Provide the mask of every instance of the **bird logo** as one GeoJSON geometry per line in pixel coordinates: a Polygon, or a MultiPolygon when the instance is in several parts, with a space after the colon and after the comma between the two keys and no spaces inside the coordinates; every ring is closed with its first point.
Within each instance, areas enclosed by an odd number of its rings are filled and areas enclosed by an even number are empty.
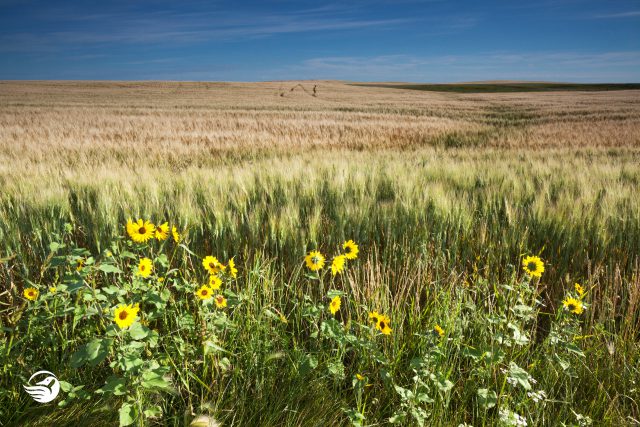
{"type": "Polygon", "coordinates": [[[29,386],[23,386],[26,392],[37,402],[42,403],[46,403],[50,402],[56,398],[60,390],[60,383],[54,374],[45,370],[37,372],[30,377],[28,381],[29,386]],[[31,386],[31,382],[34,377],[40,376],[46,374],[47,376],[40,381],[35,383],[37,385],[31,386]]]}

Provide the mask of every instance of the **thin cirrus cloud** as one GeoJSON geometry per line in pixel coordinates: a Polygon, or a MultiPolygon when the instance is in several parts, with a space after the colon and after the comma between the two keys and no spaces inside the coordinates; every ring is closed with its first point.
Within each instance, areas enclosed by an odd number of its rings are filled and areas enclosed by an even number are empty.
{"type": "Polygon", "coordinates": [[[550,79],[572,81],[594,81],[612,79],[620,81],[632,81],[637,80],[640,67],[640,51],[623,51],[598,53],[564,52],[516,53],[502,52],[461,55],[447,55],[427,57],[419,57],[403,55],[394,55],[370,57],[329,57],[309,59],[291,68],[287,74],[294,76],[315,73],[319,76],[350,80],[388,81],[402,75],[405,81],[444,81],[440,76],[447,75],[448,82],[489,79],[519,80],[550,79]]]}
{"type": "Polygon", "coordinates": [[[629,18],[640,17],[640,10],[635,10],[633,11],[629,11],[616,13],[600,14],[596,14],[591,16],[592,18],[597,19],[610,19],[625,18],[629,18]]]}
{"type": "MultiPolygon", "coordinates": [[[[109,44],[135,44],[166,43],[171,45],[223,41],[235,41],[246,39],[267,37],[282,34],[367,29],[387,29],[397,27],[415,20],[411,18],[361,19],[346,15],[346,11],[328,7],[323,7],[286,14],[234,15],[203,13],[181,13],[159,12],[142,16],[115,13],[84,16],[59,13],[59,18],[72,23],[83,23],[79,28],[62,31],[37,31],[0,34],[0,52],[31,53],[56,51],[70,47],[78,49],[92,45],[109,44]]],[[[458,21],[454,25],[465,26],[472,25],[467,21],[458,21]]]]}

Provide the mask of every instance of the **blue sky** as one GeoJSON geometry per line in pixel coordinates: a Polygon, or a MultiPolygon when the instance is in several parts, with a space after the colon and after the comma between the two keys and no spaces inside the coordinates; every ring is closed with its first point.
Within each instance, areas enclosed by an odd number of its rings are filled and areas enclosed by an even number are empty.
{"type": "Polygon", "coordinates": [[[461,1],[363,0],[332,2],[275,0],[252,1],[142,0],[66,1],[0,0],[0,79],[48,79],[254,81],[294,79],[334,79],[364,81],[450,82],[504,79],[591,82],[640,82],[640,0],[559,0],[461,1]]]}

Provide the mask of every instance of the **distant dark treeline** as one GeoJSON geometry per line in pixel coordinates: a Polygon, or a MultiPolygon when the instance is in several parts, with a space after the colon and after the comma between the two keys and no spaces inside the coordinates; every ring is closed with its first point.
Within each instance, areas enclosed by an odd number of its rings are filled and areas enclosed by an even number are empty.
{"type": "Polygon", "coordinates": [[[355,84],[359,86],[380,87],[399,89],[445,92],[468,93],[489,93],[512,92],[534,92],[557,91],[603,91],[626,90],[636,90],[640,89],[640,83],[597,83],[589,84],[567,83],[493,83],[451,84],[378,84],[374,83],[366,84],[355,84]]]}

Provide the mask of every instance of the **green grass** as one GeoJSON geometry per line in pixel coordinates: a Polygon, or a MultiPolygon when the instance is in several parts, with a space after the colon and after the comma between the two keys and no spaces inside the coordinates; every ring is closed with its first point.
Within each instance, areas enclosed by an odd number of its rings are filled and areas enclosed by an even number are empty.
{"type": "Polygon", "coordinates": [[[363,411],[366,425],[383,424],[399,412],[406,413],[405,426],[424,416],[428,425],[494,425],[499,418],[498,407],[525,415],[530,425],[577,425],[575,411],[602,425],[630,424],[640,416],[635,398],[639,377],[638,257],[640,218],[637,190],[639,152],[630,149],[569,151],[559,150],[504,151],[444,142],[442,147],[410,151],[334,152],[325,155],[268,156],[251,161],[222,163],[214,170],[193,167],[169,174],[160,166],[139,169],[137,175],[69,175],[44,182],[16,178],[0,196],[2,257],[12,257],[0,266],[0,280],[9,285],[3,295],[2,317],[0,418],[7,424],[72,425],[98,419],[106,425],[117,422],[119,409],[128,399],[144,410],[158,405],[162,418],[137,417],[137,423],[181,425],[203,412],[228,425],[338,425],[349,423],[345,410],[363,411]],[[118,302],[139,302],[150,329],[159,332],[157,345],[143,337],[140,360],[166,367],[170,388],[157,390],[136,384],[140,371],[109,367],[134,340],[126,333],[95,366],[71,367],[72,355],[93,338],[106,339],[113,330],[112,309],[118,302]],[[124,223],[129,216],[165,220],[187,230],[189,252],[172,244],[128,248],[134,255],[156,258],[157,273],[167,281],[138,281],[129,272],[136,262],[121,256],[126,246],[124,223]],[[43,366],[74,386],[83,385],[90,400],[70,400],[64,408],[36,405],[20,390],[26,375],[43,366]],[[234,256],[240,271],[238,279],[226,281],[224,291],[231,303],[224,315],[194,299],[193,292],[206,278],[199,259],[212,253],[225,261],[234,256]],[[350,263],[345,277],[310,279],[302,264],[305,253],[317,248],[327,255],[336,254],[345,239],[355,239],[361,247],[360,259],[350,263]],[[49,284],[77,284],[73,255],[64,259],[73,266],[48,267],[51,242],[60,240],[89,249],[96,262],[80,274],[85,290],[45,296],[49,284]],[[548,402],[534,404],[523,387],[505,383],[512,362],[538,380],[533,389],[547,392],[548,402]],[[561,309],[562,300],[577,281],[588,287],[588,311],[577,317],[561,309]],[[393,335],[375,337],[366,326],[368,309],[376,309],[392,317],[393,335]],[[519,264],[523,254],[537,254],[545,260],[546,270],[540,282],[525,280],[519,264]],[[128,379],[128,393],[116,396],[94,394],[113,373],[128,379]],[[343,292],[343,307],[335,319],[348,327],[335,329],[326,308],[328,289],[343,292]],[[497,393],[498,405],[486,410],[478,401],[478,388],[497,393]],[[31,284],[41,287],[41,302],[24,303],[20,291],[31,284]],[[94,268],[101,263],[115,263],[125,273],[109,276],[94,268]],[[430,331],[437,322],[447,331],[444,339],[435,339],[430,331]],[[101,290],[110,286],[124,290],[120,298],[101,290]],[[367,388],[354,380],[355,373],[367,375],[367,388]],[[116,262],[105,257],[106,248],[116,252],[116,262]],[[212,339],[220,348],[208,353],[206,347],[212,339]],[[527,339],[513,344],[515,330],[527,339]],[[414,400],[422,392],[434,402],[414,400]],[[59,238],[67,222],[74,228],[59,238]],[[158,257],[167,254],[166,266],[158,257]]]}
{"type": "Polygon", "coordinates": [[[459,93],[498,93],[521,92],[540,92],[563,91],[605,91],[628,90],[636,90],[640,89],[640,83],[570,83],[524,82],[522,83],[470,83],[448,84],[384,84],[374,83],[370,84],[358,83],[357,86],[381,87],[386,88],[459,93]]]}

